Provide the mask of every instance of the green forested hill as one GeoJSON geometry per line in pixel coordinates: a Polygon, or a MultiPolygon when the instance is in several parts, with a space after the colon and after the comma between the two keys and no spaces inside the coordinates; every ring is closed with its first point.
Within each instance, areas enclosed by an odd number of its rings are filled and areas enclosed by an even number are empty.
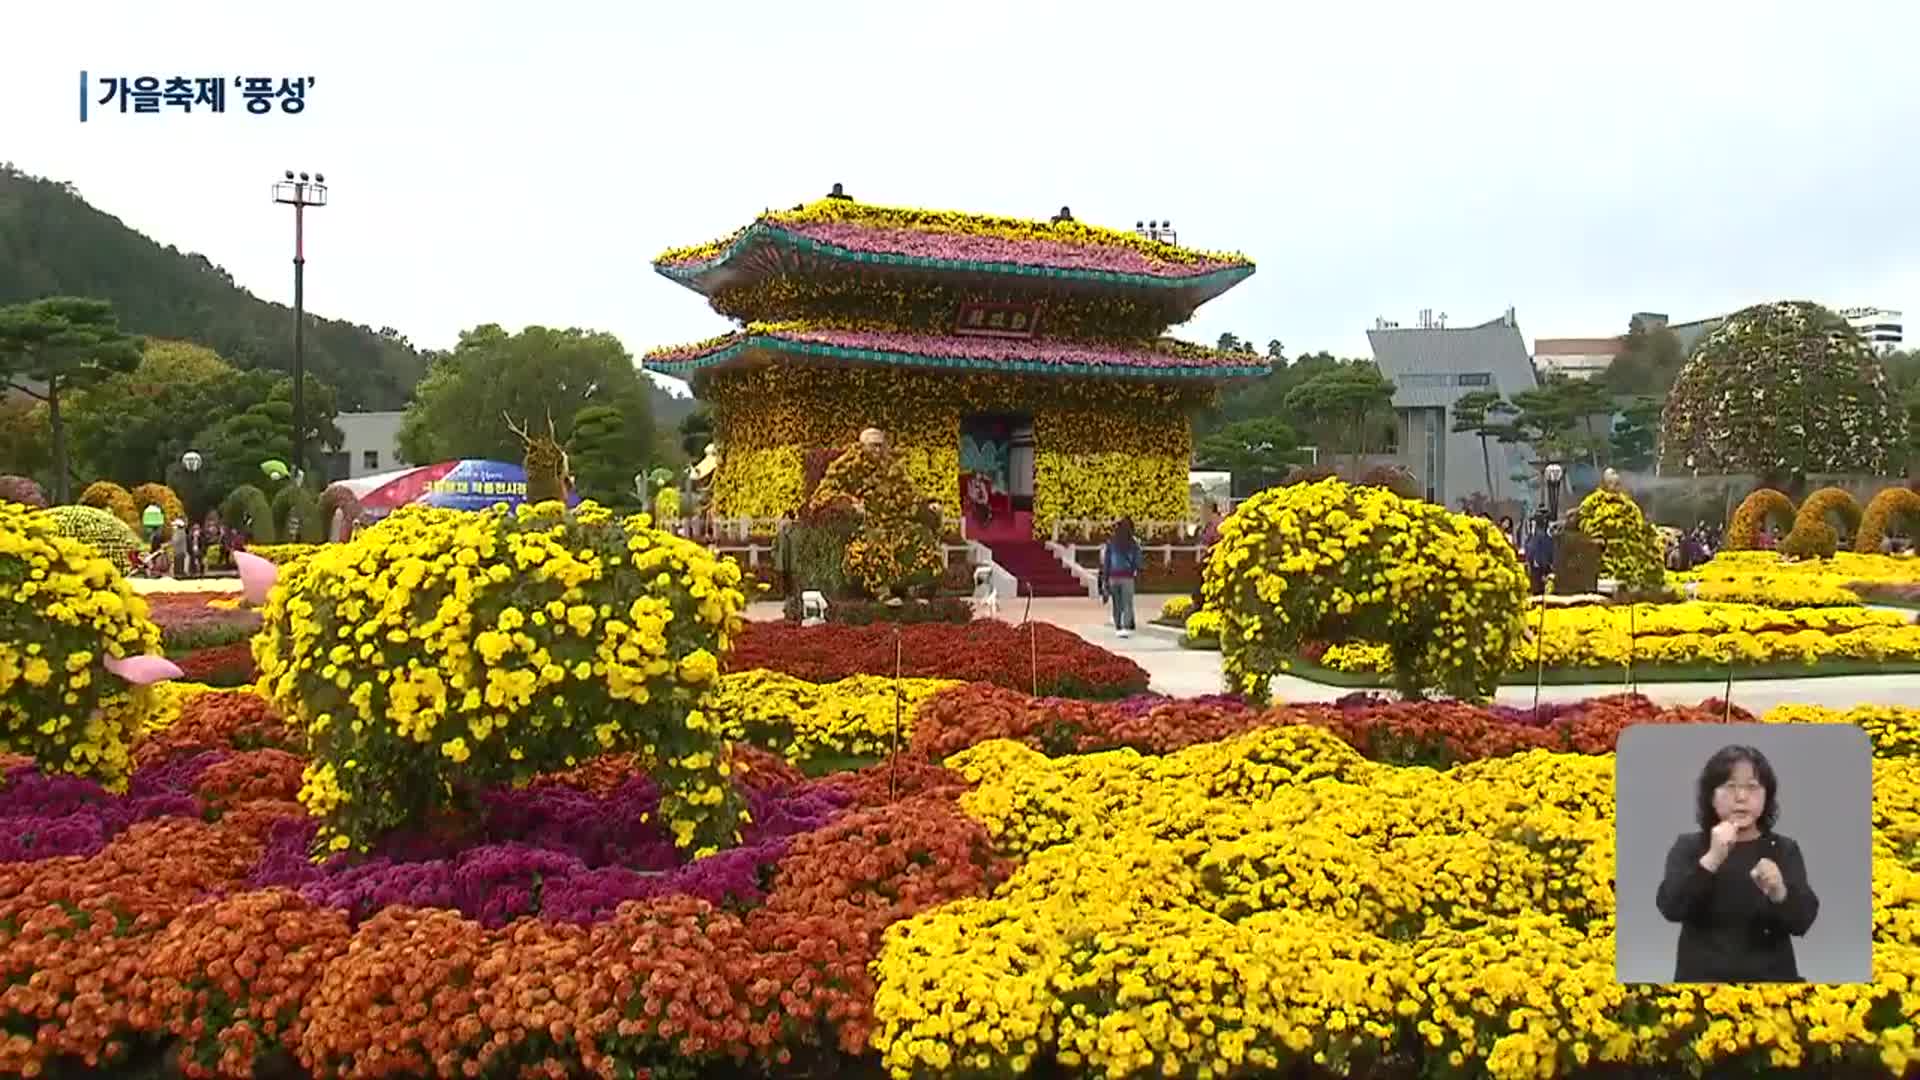
{"type": "MultiPolygon", "coordinates": [[[[163,246],[82,200],[70,185],[25,175],[10,165],[0,163],[0,306],[55,295],[78,295],[112,301],[127,331],[164,339],[190,340],[209,347],[240,367],[291,370],[291,307],[265,301],[238,286],[227,272],[202,255],[163,246]]],[[[319,318],[309,311],[304,353],[308,372],[334,388],[341,411],[401,409],[425,367],[425,358],[396,331],[319,318]]]]}

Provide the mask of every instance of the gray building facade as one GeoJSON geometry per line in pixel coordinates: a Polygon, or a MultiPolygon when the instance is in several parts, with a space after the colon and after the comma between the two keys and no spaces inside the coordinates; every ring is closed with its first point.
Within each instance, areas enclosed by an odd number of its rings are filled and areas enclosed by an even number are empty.
{"type": "Polygon", "coordinates": [[[1382,375],[1397,386],[1392,402],[1396,417],[1397,444],[1391,459],[1412,473],[1429,501],[1456,508],[1477,492],[1494,500],[1525,499],[1528,493],[1513,477],[1532,470],[1531,448],[1488,441],[1493,490],[1488,490],[1488,467],[1478,435],[1452,432],[1454,402],[1474,391],[1494,390],[1507,398],[1538,385],[1533,362],[1511,308],[1501,317],[1476,326],[1454,327],[1430,324],[1403,328],[1383,321],[1367,334],[1374,360],[1382,375]]]}

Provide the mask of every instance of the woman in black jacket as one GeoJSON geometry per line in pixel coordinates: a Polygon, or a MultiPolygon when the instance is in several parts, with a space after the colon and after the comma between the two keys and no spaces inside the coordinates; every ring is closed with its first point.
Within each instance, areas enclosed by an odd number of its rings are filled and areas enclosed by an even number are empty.
{"type": "Polygon", "coordinates": [[[1697,831],[1681,835],[1670,850],[1657,896],[1657,907],[1668,920],[1680,923],[1674,982],[1801,982],[1791,938],[1807,934],[1817,916],[1820,902],[1808,883],[1802,854],[1794,840],[1773,831],[1779,809],[1777,776],[1761,751],[1748,746],[1728,746],[1715,753],[1703,768],[1697,783],[1697,831]]]}

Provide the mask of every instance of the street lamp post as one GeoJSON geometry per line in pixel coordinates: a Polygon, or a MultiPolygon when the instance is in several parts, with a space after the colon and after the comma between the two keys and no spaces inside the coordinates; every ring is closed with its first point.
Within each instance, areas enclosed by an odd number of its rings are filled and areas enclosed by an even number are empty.
{"type": "Polygon", "coordinates": [[[1550,519],[1557,521],[1559,517],[1560,491],[1564,475],[1564,468],[1559,463],[1550,463],[1545,467],[1544,478],[1546,483],[1549,514],[1550,519]]]}
{"type": "Polygon", "coordinates": [[[287,171],[283,180],[273,184],[273,198],[276,203],[294,206],[295,219],[294,292],[294,327],[292,371],[293,463],[297,483],[303,477],[307,462],[305,456],[306,419],[304,397],[304,364],[303,341],[304,305],[304,210],[309,207],[321,207],[327,205],[327,189],[323,174],[287,171]]]}

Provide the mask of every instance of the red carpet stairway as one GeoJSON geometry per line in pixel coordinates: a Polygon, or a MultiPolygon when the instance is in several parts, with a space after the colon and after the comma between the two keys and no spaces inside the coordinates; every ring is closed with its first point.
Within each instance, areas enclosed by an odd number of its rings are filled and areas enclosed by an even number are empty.
{"type": "Polygon", "coordinates": [[[1039,597],[1086,597],[1086,587],[1041,542],[1030,540],[997,540],[983,541],[991,552],[995,562],[1019,581],[1019,596],[1033,595],[1039,597]]]}

